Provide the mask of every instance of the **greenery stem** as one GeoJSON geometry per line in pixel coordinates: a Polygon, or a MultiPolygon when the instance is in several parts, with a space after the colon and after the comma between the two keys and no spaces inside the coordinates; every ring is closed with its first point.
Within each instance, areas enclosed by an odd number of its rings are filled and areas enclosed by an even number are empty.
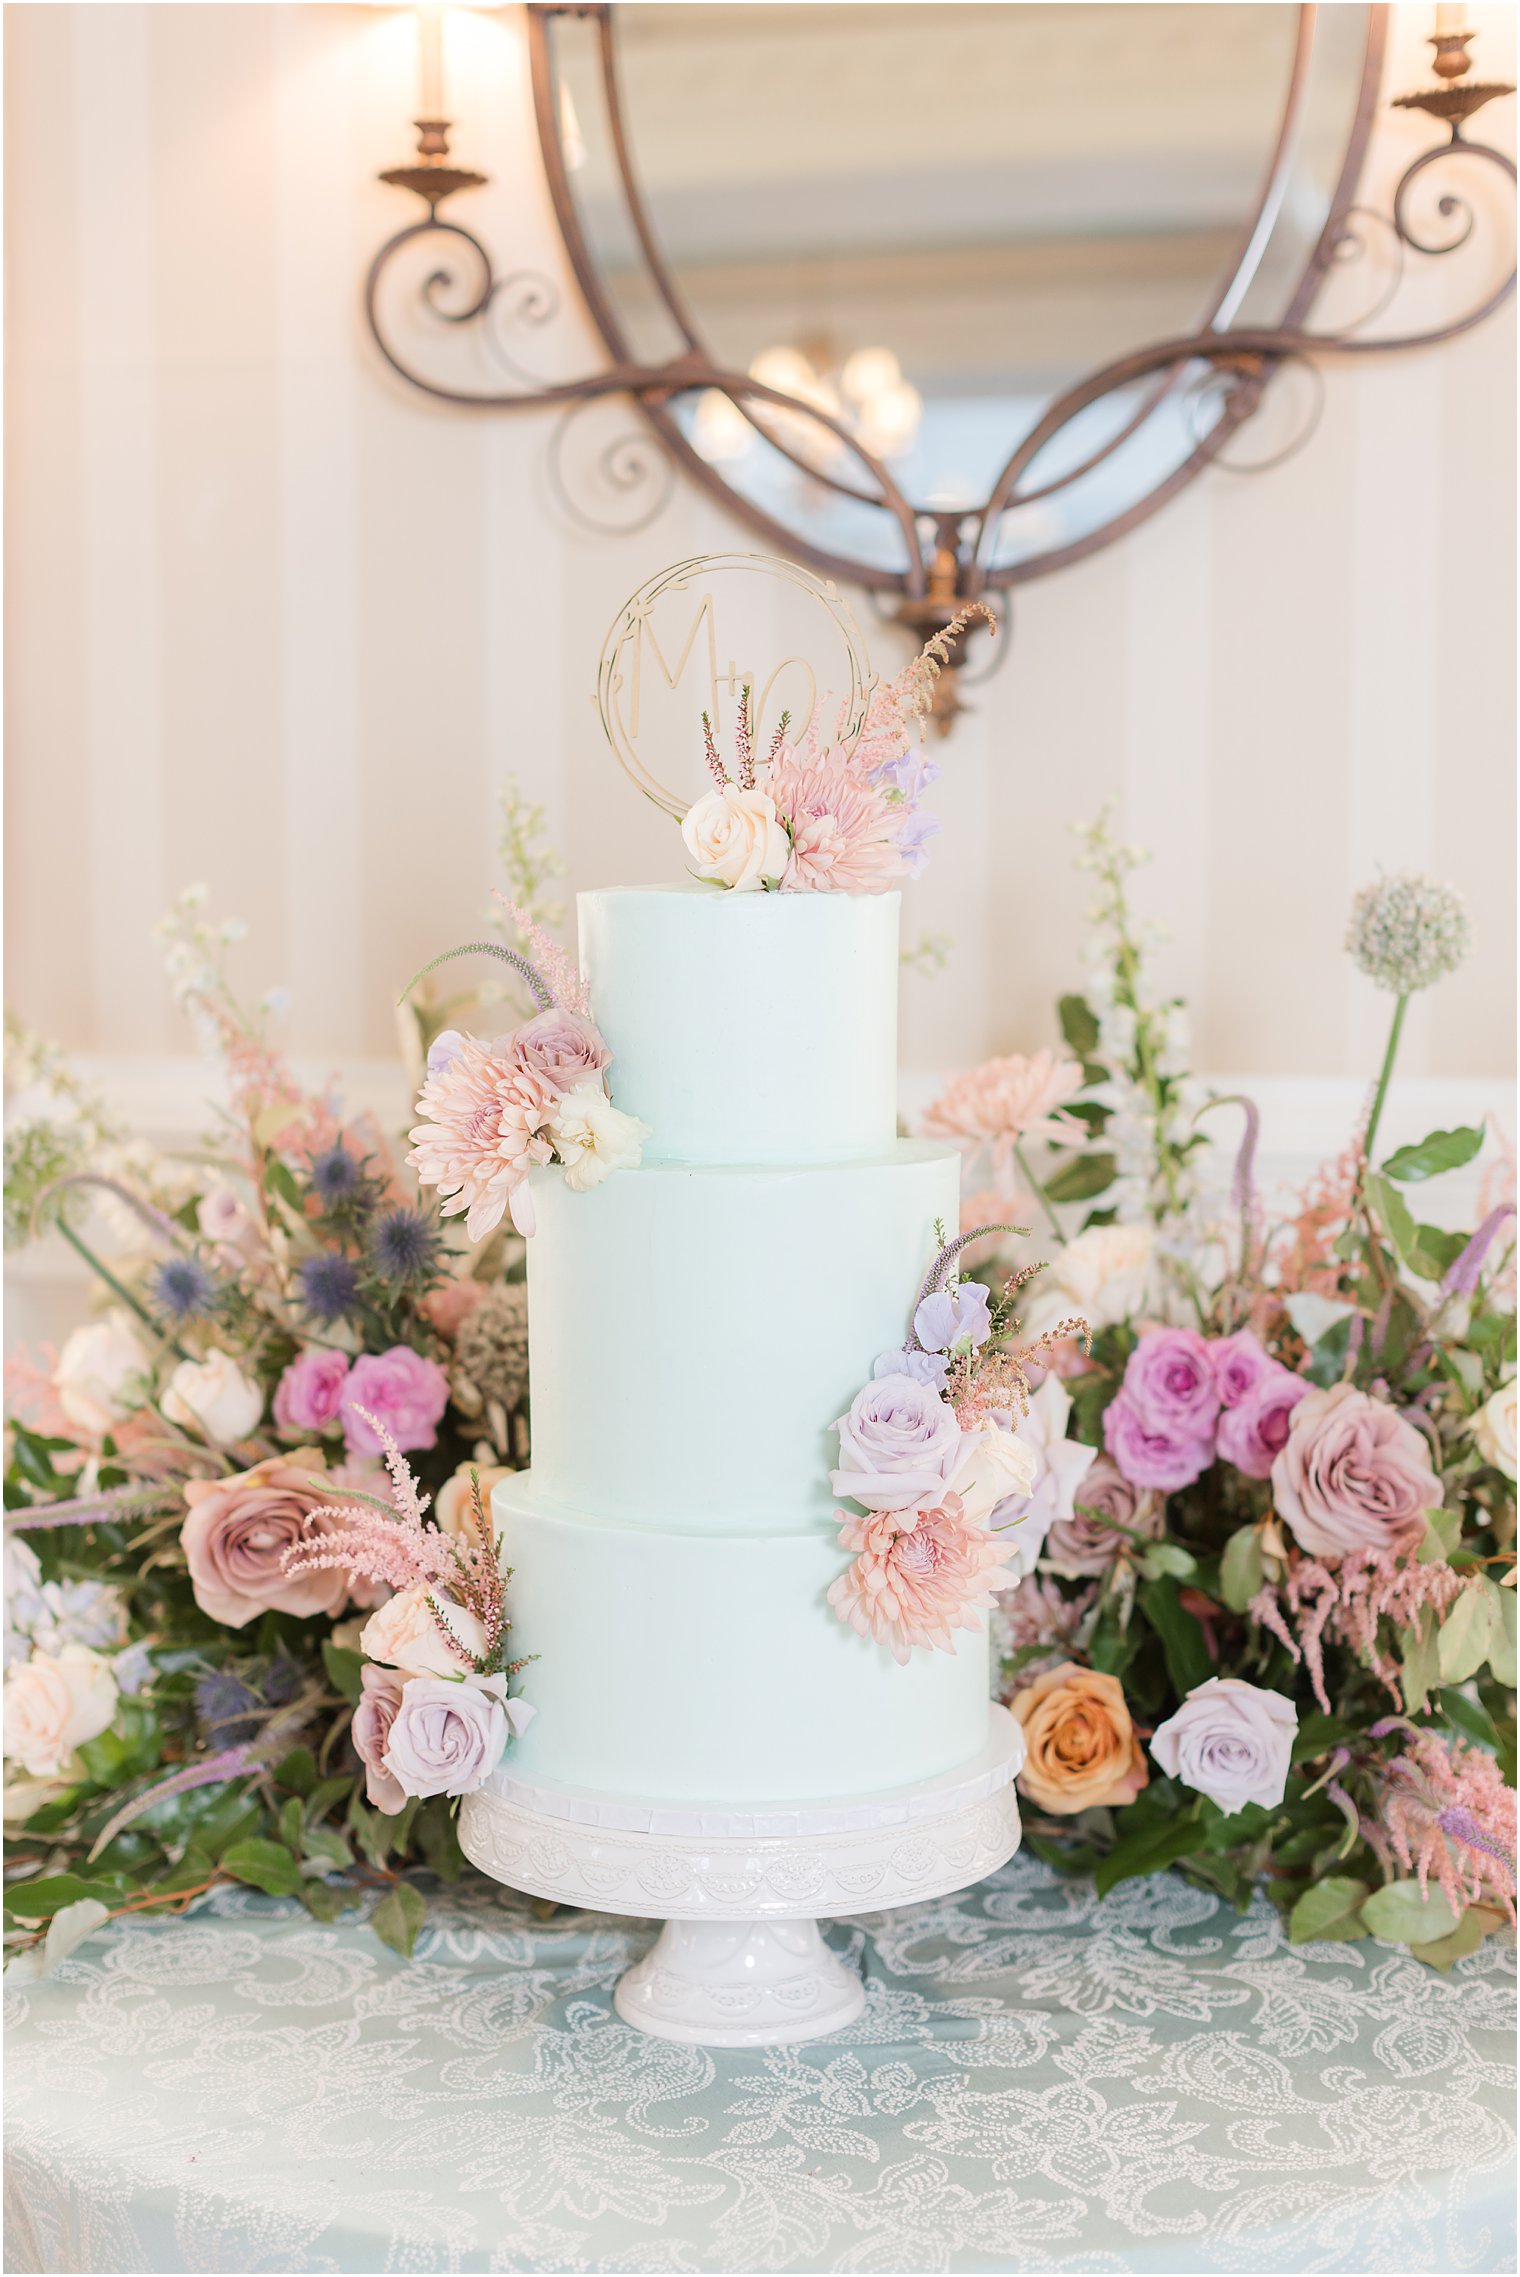
{"type": "Polygon", "coordinates": [[[1396,1059],[1403,1023],[1409,1000],[1407,993],[1397,997],[1385,1052],[1364,1140],[1365,1155],[1370,1165],[1375,1141],[1396,1059]]]}
{"type": "MultiPolygon", "coordinates": [[[[149,1329],[156,1338],[164,1336],[162,1327],[131,1291],[122,1283],[60,1214],[56,1220],[57,1228],[86,1264],[149,1329]]],[[[172,1351],[182,1360],[187,1357],[181,1345],[171,1337],[165,1337],[172,1351]]]]}
{"type": "Polygon", "coordinates": [[[1013,1147],[1013,1155],[1020,1171],[1043,1208],[1056,1238],[1064,1245],[1066,1238],[1055,1208],[1029,1163],[1021,1143],[1016,1141],[1013,1147]]]}

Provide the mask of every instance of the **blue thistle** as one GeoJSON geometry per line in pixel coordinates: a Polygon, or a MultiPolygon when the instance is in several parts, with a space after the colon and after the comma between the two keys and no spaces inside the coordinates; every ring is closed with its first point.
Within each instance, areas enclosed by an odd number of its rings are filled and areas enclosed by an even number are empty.
{"type": "Polygon", "coordinates": [[[221,1297],[217,1281],[197,1258],[176,1256],[161,1263],[154,1272],[150,1289],[151,1300],[158,1310],[176,1323],[205,1317],[215,1311],[221,1297]]]}
{"type": "Polygon", "coordinates": [[[234,1746],[256,1737],[261,1727],[258,1696],[234,1674],[226,1671],[212,1671],[202,1676],[194,1687],[194,1699],[196,1714],[210,1744],[215,1748],[234,1746]]]}
{"type": "Polygon", "coordinates": [[[325,1214],[334,1215],[362,1206],[367,1198],[368,1181],[362,1164],[340,1141],[313,1157],[310,1168],[311,1186],[325,1214]]]}
{"type": "Polygon", "coordinates": [[[368,1244],[368,1262],[377,1279],[393,1287],[421,1286],[436,1275],[442,1242],[438,1230],[423,1211],[405,1205],[389,1208],[372,1223],[368,1244]]]}
{"type": "Polygon", "coordinates": [[[344,1317],[353,1307],[357,1294],[359,1275],[354,1261],[335,1252],[325,1252],[299,1263],[297,1274],[306,1308],[319,1323],[330,1324],[344,1317]]]}

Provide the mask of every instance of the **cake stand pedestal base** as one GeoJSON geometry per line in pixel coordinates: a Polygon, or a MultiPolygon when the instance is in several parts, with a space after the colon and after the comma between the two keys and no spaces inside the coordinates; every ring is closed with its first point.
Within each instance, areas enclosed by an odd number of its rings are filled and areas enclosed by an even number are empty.
{"type": "Polygon", "coordinates": [[[824,1945],[817,1923],[837,1915],[874,1912],[947,1894],[984,1878],[1018,1849],[1020,1825],[1013,1781],[1024,1755],[1023,1735],[1007,1711],[989,1702],[987,1745],[975,1759],[938,1779],[861,1798],[747,1808],[676,1804],[548,1784],[505,1767],[460,1807],[459,1840],[471,1862],[512,1888],[582,1908],[656,1918],[667,1924],[652,1950],[619,1981],[614,2002],[624,2020],[657,2036],[690,2044],[743,2047],[816,2038],[854,2020],[865,2004],[860,1980],[824,1945]]]}

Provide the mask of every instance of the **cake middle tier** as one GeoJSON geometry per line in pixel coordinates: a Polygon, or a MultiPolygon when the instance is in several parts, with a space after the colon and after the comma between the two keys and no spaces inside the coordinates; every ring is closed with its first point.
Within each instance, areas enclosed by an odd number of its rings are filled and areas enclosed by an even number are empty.
{"type": "Polygon", "coordinates": [[[528,1252],[533,1469],[538,1495],[582,1513],[649,1527],[738,1534],[791,1532],[834,1507],[827,1476],[837,1454],[832,1426],[870,1375],[876,1356],[905,1342],[915,1291],[935,1252],[937,1220],[953,1233],[958,1226],[959,1158],[951,1148],[905,1140],[877,1159],[823,1167],[701,1168],[660,1164],[616,1173],[588,1194],[569,1191],[555,1168],[532,1174],[539,1226],[528,1252]]]}

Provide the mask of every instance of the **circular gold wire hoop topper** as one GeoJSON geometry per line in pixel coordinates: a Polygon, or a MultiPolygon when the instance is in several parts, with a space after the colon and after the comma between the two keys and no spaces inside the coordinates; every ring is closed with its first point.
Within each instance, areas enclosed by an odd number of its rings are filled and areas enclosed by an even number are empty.
{"type": "Polygon", "coordinates": [[[838,732],[828,740],[833,750],[848,758],[863,731],[874,678],[858,624],[839,586],[782,559],[748,552],[697,556],[667,568],[643,584],[619,612],[606,638],[598,668],[597,703],[604,730],[619,762],[636,786],[663,811],[680,821],[692,802],[669,788],[640,754],[641,731],[664,743],[687,731],[693,764],[701,759],[701,713],[708,712],[721,739],[732,719],[741,689],[749,689],[751,731],[758,751],[778,725],[783,693],[805,690],[806,712],[790,706],[793,731],[802,735],[822,696],[840,701],[838,732]],[[772,596],[772,610],[799,595],[815,605],[808,622],[827,637],[830,654],[821,661],[795,653],[769,659],[749,658],[730,625],[737,580],[772,580],[783,590],[772,596]],[[689,732],[683,725],[689,697],[689,732]]]}

